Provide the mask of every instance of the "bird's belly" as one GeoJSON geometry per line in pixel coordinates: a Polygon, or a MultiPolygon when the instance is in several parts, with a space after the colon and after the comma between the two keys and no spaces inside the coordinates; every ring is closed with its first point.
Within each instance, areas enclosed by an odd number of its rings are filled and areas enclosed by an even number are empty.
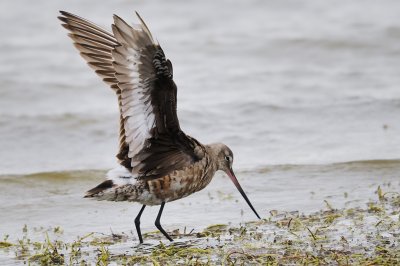
{"type": "Polygon", "coordinates": [[[203,176],[193,175],[182,176],[178,175],[171,175],[167,176],[153,180],[147,181],[147,185],[145,190],[137,197],[136,201],[146,205],[158,205],[164,202],[168,202],[183,198],[192,194],[204,188],[212,179],[203,176]]]}

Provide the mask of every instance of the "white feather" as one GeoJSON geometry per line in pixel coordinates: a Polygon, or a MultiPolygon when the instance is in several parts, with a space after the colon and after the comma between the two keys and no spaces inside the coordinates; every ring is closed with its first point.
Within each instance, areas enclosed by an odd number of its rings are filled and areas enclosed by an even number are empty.
{"type": "Polygon", "coordinates": [[[114,184],[120,186],[130,184],[134,184],[136,183],[136,179],[134,175],[132,175],[132,173],[128,171],[128,169],[122,166],[119,166],[107,172],[107,177],[108,179],[113,181],[114,184]]]}
{"type": "MultiPolygon", "coordinates": [[[[130,27],[119,18],[115,15],[113,28],[114,36],[121,45],[112,52],[116,72],[115,77],[118,81],[118,85],[121,90],[121,111],[124,122],[125,138],[129,148],[128,157],[132,158],[142,150],[147,139],[151,137],[150,132],[155,125],[155,116],[149,93],[153,85],[152,80],[154,80],[156,75],[152,67],[152,59],[146,53],[143,57],[143,51],[148,51],[149,47],[154,47],[155,43],[149,31],[140,18],[141,24],[130,27]],[[143,67],[145,71],[139,73],[139,67],[143,67]]],[[[132,161],[131,166],[137,165],[137,162],[132,161]]]]}

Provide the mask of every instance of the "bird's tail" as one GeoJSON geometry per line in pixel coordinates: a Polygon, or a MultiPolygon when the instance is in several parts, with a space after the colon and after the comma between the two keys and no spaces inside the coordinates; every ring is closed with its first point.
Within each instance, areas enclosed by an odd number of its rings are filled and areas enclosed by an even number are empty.
{"type": "Polygon", "coordinates": [[[86,192],[85,198],[95,198],[98,200],[121,201],[136,201],[138,194],[137,188],[136,184],[137,180],[124,166],[120,166],[111,170],[107,174],[107,180],[95,187],[86,192]]]}
{"type": "Polygon", "coordinates": [[[99,195],[104,193],[105,190],[110,189],[114,187],[114,182],[111,180],[107,180],[103,182],[102,183],[86,192],[84,198],[89,198],[99,196],[99,195]]]}

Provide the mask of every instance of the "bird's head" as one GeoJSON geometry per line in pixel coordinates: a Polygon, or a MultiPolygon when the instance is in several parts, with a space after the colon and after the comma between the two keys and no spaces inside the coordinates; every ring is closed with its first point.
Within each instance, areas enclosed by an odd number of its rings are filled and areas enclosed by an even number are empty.
{"type": "Polygon", "coordinates": [[[233,153],[229,147],[224,144],[220,143],[209,145],[214,155],[214,159],[216,160],[217,168],[219,170],[221,170],[225,172],[230,178],[250,207],[259,219],[260,219],[260,217],[254,208],[243,190],[238,181],[234,173],[232,168],[233,160],[233,153]]]}
{"type": "Polygon", "coordinates": [[[220,143],[219,143],[211,145],[213,146],[217,165],[217,169],[226,172],[229,176],[228,171],[232,171],[233,157],[233,153],[229,147],[224,144],[220,143]]]}

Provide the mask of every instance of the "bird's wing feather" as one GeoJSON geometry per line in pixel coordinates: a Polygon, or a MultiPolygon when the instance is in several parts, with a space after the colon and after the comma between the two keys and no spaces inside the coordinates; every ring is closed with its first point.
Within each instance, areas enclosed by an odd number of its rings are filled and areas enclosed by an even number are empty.
{"type": "Polygon", "coordinates": [[[201,144],[181,131],[176,112],[176,100],[177,88],[173,80],[172,65],[165,57],[163,50],[153,38],[148,28],[137,13],[141,24],[129,25],[119,17],[114,15],[114,23],[112,27],[112,34],[84,19],[66,12],[61,12],[63,16],[59,18],[64,22],[63,26],[71,31],[70,36],[83,57],[88,63],[117,93],[120,110],[120,150],[117,156],[121,164],[137,175],[139,179],[148,179],[157,178],[178,169],[183,169],[204,156],[204,149],[201,144]]]}
{"type": "Polygon", "coordinates": [[[118,93],[118,88],[117,84],[118,82],[114,75],[112,51],[119,43],[112,34],[91,22],[73,14],[63,11],[59,12],[63,15],[58,18],[63,22],[62,26],[70,31],[69,36],[74,42],[74,46],[79,50],[81,56],[85,59],[89,66],[95,70],[95,71],[112,89],[118,93]]]}

